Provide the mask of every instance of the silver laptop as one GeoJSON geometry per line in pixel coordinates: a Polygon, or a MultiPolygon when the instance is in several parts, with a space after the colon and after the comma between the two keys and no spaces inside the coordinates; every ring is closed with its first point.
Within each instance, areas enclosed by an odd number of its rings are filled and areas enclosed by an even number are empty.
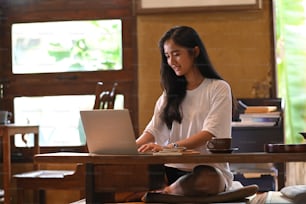
{"type": "Polygon", "coordinates": [[[89,153],[100,154],[110,154],[114,155],[131,154],[138,154],[135,140],[135,136],[129,112],[127,109],[101,109],[97,110],[80,111],[81,119],[85,133],[89,153]]]}

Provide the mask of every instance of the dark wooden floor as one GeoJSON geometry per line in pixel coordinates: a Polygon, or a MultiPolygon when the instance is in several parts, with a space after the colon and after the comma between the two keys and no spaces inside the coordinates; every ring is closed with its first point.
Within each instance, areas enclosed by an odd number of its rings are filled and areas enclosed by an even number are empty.
{"type": "MultiPolygon", "coordinates": [[[[278,203],[284,204],[288,204],[293,203],[288,200],[282,197],[279,192],[266,192],[262,193],[259,193],[255,195],[250,197],[247,202],[230,202],[226,204],[280,204],[278,203]]],[[[125,203],[115,203],[118,204],[146,204],[142,202],[127,202],[125,203]]],[[[86,203],[85,200],[81,200],[73,203],[70,204],[84,204],[86,203]]],[[[222,203],[217,203],[220,204],[222,203]]],[[[154,204],[156,204],[155,202],[154,204]]]]}

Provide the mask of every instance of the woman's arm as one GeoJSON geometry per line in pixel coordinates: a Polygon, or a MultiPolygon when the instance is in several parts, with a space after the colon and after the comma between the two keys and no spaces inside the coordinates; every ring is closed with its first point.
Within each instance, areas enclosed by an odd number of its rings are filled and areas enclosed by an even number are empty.
{"type": "Polygon", "coordinates": [[[145,130],[142,134],[142,135],[139,136],[136,141],[136,144],[138,148],[143,145],[145,144],[154,142],[154,136],[150,133],[146,131],[145,130]]]}
{"type": "MultiPolygon", "coordinates": [[[[188,149],[193,149],[200,146],[204,144],[208,141],[215,137],[214,135],[207,131],[202,131],[195,134],[188,138],[178,141],[175,142],[175,144],[179,147],[185,147],[188,149]]],[[[174,143],[167,145],[167,147],[172,148],[174,147],[174,143]]]]}
{"type": "Polygon", "coordinates": [[[157,152],[162,150],[163,148],[163,147],[153,142],[155,142],[154,136],[150,133],[146,131],[144,131],[144,133],[136,140],[136,144],[139,152],[144,152],[148,151],[157,152]]]}
{"type": "MultiPolygon", "coordinates": [[[[213,138],[215,136],[213,135],[207,131],[202,131],[190,137],[179,141],[176,141],[175,144],[179,147],[185,147],[188,149],[193,149],[197,147],[202,145],[213,138]]],[[[156,152],[160,151],[164,148],[163,147],[159,145],[154,143],[154,136],[150,133],[145,131],[136,141],[137,146],[139,152],[153,151],[156,152]]],[[[168,148],[174,148],[174,144],[172,143],[167,145],[168,148]]]]}

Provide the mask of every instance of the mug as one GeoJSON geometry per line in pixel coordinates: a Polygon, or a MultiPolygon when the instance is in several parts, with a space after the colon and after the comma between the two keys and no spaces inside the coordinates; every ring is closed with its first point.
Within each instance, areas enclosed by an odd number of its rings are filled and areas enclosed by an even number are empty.
{"type": "Polygon", "coordinates": [[[12,113],[8,111],[0,111],[0,124],[6,124],[10,123],[10,120],[12,116],[12,113]]]}
{"type": "Polygon", "coordinates": [[[207,147],[208,149],[219,150],[227,150],[231,149],[231,140],[233,139],[229,138],[214,138],[209,141],[208,140],[207,147]]]}

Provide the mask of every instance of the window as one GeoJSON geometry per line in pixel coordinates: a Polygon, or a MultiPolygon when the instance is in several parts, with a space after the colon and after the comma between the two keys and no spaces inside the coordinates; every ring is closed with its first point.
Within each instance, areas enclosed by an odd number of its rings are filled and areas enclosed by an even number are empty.
{"type": "Polygon", "coordinates": [[[24,23],[17,23],[12,25],[12,70],[14,74],[37,73],[60,72],[111,70],[118,70],[122,69],[122,31],[121,20],[117,19],[111,20],[95,20],[48,22],[24,23]]]}
{"type": "MultiPolygon", "coordinates": [[[[20,123],[39,124],[40,132],[40,146],[80,146],[85,144],[85,139],[80,119],[79,110],[91,110],[94,104],[95,96],[91,95],[84,95],[82,96],[55,96],[33,97],[16,97],[14,101],[15,122],[20,123]]],[[[18,146],[33,146],[34,142],[34,137],[30,134],[26,136],[26,143],[21,139],[21,135],[15,137],[15,144],[18,146]]],[[[124,102],[123,96],[119,94],[120,95],[116,95],[115,105],[114,109],[122,109],[124,102]]]]}
{"type": "Polygon", "coordinates": [[[306,57],[305,59],[306,41],[305,35],[306,29],[306,22],[305,18],[306,10],[306,0],[298,0],[293,2],[289,0],[278,0],[274,2],[276,10],[276,27],[277,57],[276,61],[277,65],[278,92],[279,96],[285,99],[285,129],[286,143],[300,143],[305,139],[298,133],[306,130],[306,83],[306,57]]]}
{"type": "MultiPolygon", "coordinates": [[[[110,20],[88,20],[47,22],[31,23],[18,23],[12,25],[12,70],[14,74],[19,74],[75,72],[113,70],[122,70],[122,32],[121,19],[112,19],[110,20]]],[[[14,110],[15,122],[20,123],[40,124],[40,146],[79,146],[85,144],[83,131],[80,122],[79,111],[83,109],[92,109],[94,101],[94,95],[88,95],[74,96],[66,95],[62,96],[22,97],[14,98],[14,110]]],[[[17,146],[31,146],[33,142],[33,136],[29,137],[26,144],[22,141],[20,136],[15,139],[17,146]]],[[[120,103],[120,108],[124,108],[122,99],[120,103]]],[[[118,109],[118,100],[115,101],[118,109]]]]}
{"type": "MultiPolygon", "coordinates": [[[[47,1],[5,1],[0,5],[5,9],[0,22],[1,32],[0,48],[1,54],[0,62],[1,66],[0,73],[1,77],[0,81],[2,98],[0,105],[1,109],[13,112],[12,122],[28,122],[33,124],[40,120],[41,151],[45,152],[66,150],[67,151],[83,151],[85,146],[67,146],[83,144],[84,140],[77,129],[78,109],[92,108],[95,88],[97,82],[102,81],[106,90],[110,90],[114,82],[118,82],[117,92],[122,99],[116,97],[116,102],[121,100],[121,106],[130,110],[133,123],[137,132],[138,119],[137,82],[137,56],[133,53],[137,53],[136,28],[136,17],[133,13],[133,1],[125,0],[116,3],[112,0],[70,1],[63,0],[47,1]],[[50,118],[64,118],[68,116],[70,120],[65,128],[50,118]],[[59,136],[50,137],[51,132],[64,132],[59,136]],[[50,112],[48,106],[53,109],[55,113],[50,112]],[[68,108],[66,104],[73,104],[68,108]],[[67,131],[73,135],[66,135],[67,131]],[[22,30],[28,25],[28,29],[22,30]]],[[[31,136],[27,135],[27,144],[16,138],[16,143],[20,146],[31,146],[31,136]]],[[[13,147],[12,152],[20,152],[25,156],[33,156],[28,154],[27,148],[17,148],[13,147]]]]}
{"type": "MultiPolygon", "coordinates": [[[[274,0],[274,4],[276,13],[276,19],[275,23],[276,29],[277,68],[278,92],[279,96],[285,99],[285,131],[286,143],[293,144],[305,143],[304,139],[298,132],[306,132],[306,77],[305,73],[306,69],[306,57],[305,59],[306,41],[305,35],[306,29],[306,0],[297,0],[293,1],[289,0],[274,0]]],[[[305,162],[291,162],[286,164],[286,185],[300,185],[305,184],[305,162]]]]}

